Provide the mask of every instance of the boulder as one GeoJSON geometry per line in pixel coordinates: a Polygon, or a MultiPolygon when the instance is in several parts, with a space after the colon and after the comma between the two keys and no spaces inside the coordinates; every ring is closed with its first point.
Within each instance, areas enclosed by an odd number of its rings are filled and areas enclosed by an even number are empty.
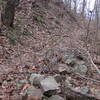
{"type": "Polygon", "coordinates": [[[65,87],[72,87],[72,85],[69,79],[68,81],[66,78],[65,83],[65,87]]]}
{"type": "Polygon", "coordinates": [[[54,77],[57,82],[58,83],[62,82],[62,78],[60,74],[56,74],[55,76],[54,74],[54,77]]]}
{"type": "Polygon", "coordinates": [[[98,89],[99,90],[95,91],[95,92],[94,94],[96,98],[100,99],[100,90],[98,89]]]}
{"type": "Polygon", "coordinates": [[[50,100],[65,100],[65,99],[58,95],[54,95],[50,97],[50,100]]]}
{"type": "Polygon", "coordinates": [[[70,55],[65,55],[64,57],[63,55],[62,61],[67,64],[69,65],[73,65],[72,66],[76,63],[76,60],[73,55],[68,56],[70,55]]]}
{"type": "Polygon", "coordinates": [[[82,65],[86,64],[85,63],[84,61],[79,61],[81,60],[77,61],[77,64],[82,65]]]}
{"type": "Polygon", "coordinates": [[[66,75],[65,74],[71,73],[71,71],[70,67],[69,67],[65,64],[61,64],[57,65],[59,66],[58,70],[60,74],[66,75]]]}
{"type": "Polygon", "coordinates": [[[17,88],[20,89],[22,88],[24,84],[28,84],[28,82],[25,78],[24,80],[19,80],[16,84],[17,88]]]}
{"type": "Polygon", "coordinates": [[[40,90],[42,89],[33,88],[35,87],[31,86],[27,88],[25,92],[26,95],[27,93],[27,100],[41,100],[43,95],[42,91],[40,90]]]}
{"type": "Polygon", "coordinates": [[[40,82],[42,88],[44,92],[44,95],[48,96],[48,97],[58,92],[60,89],[58,84],[54,78],[55,77],[49,76],[48,77],[41,81],[40,82]]]}
{"type": "Polygon", "coordinates": [[[11,96],[10,99],[11,100],[22,100],[22,96],[17,94],[15,94],[11,96]]]}
{"type": "Polygon", "coordinates": [[[44,79],[44,75],[34,73],[33,75],[32,73],[29,79],[29,80],[31,84],[31,85],[40,86],[40,81],[44,79]]]}
{"type": "Polygon", "coordinates": [[[86,94],[87,95],[89,91],[89,88],[86,86],[82,87],[77,87],[72,90],[76,90],[74,91],[79,92],[82,94],[86,94]]]}
{"type": "Polygon", "coordinates": [[[88,70],[87,66],[85,65],[80,64],[79,66],[78,63],[75,67],[74,71],[81,74],[86,74],[88,70]]]}

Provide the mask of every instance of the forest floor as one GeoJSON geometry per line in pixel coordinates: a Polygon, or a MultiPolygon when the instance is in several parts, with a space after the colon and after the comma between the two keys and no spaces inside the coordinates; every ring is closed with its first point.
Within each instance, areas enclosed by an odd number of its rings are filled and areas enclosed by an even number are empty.
{"type": "MultiPolygon", "coordinates": [[[[83,23],[89,24],[88,23],[88,22],[83,21],[82,17],[78,19],[79,16],[68,10],[61,5],[59,5],[51,3],[47,9],[38,4],[36,6],[29,0],[21,0],[20,4],[16,10],[15,23],[14,22],[15,27],[14,29],[10,29],[10,30],[5,29],[4,28],[3,33],[7,35],[3,36],[0,36],[0,100],[16,100],[14,99],[8,99],[15,94],[17,94],[21,95],[26,88],[25,89],[25,84],[19,89],[17,85],[17,83],[21,80],[28,80],[32,73],[35,73],[54,76],[56,74],[58,74],[59,70],[58,71],[58,66],[65,65],[72,68],[69,69],[74,69],[73,66],[67,63],[67,65],[64,60],[63,62],[63,57],[65,57],[65,55],[69,55],[69,57],[73,55],[77,63],[86,62],[85,64],[87,69],[85,74],[81,75],[81,73],[77,74],[79,75],[69,72],[67,72],[66,79],[68,79],[72,82],[73,88],[77,90],[84,86],[85,88],[86,89],[82,91],[88,91],[87,93],[93,95],[91,96],[96,96],[96,98],[100,99],[100,74],[96,71],[94,67],[92,68],[91,69],[91,65],[86,59],[85,61],[83,57],[81,60],[73,53],[73,50],[82,50],[79,48],[84,48],[85,44],[84,39],[84,35],[86,32],[86,30],[83,23]],[[56,60],[59,59],[58,61],[56,60]],[[50,65],[50,70],[49,68],[50,65]]],[[[91,52],[96,50],[96,49],[93,45],[93,43],[91,43],[90,50],[89,48],[92,58],[93,56],[95,60],[95,53],[91,53],[91,52]]],[[[87,54],[85,54],[85,58],[88,58],[87,54]]],[[[96,60],[100,61],[99,56],[96,60]]],[[[96,66],[100,69],[100,65],[96,66]]],[[[83,51],[81,51],[83,55],[84,55],[83,51]]],[[[91,31],[90,33],[95,33],[91,31]]],[[[81,71],[85,69],[80,69],[81,71]]]]}

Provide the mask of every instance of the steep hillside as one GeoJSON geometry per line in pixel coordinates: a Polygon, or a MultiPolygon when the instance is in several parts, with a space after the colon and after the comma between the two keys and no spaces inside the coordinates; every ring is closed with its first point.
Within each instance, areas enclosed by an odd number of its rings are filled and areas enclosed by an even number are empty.
{"type": "MultiPolygon", "coordinates": [[[[31,58],[29,55],[29,51],[31,53],[43,52],[50,48],[61,48],[74,46],[77,43],[75,38],[77,38],[77,36],[79,32],[81,28],[81,24],[78,23],[78,20],[76,16],[70,11],[66,8],[65,8],[63,3],[53,2],[50,4],[48,9],[47,9],[40,4],[39,3],[35,4],[33,2],[33,6],[31,1],[24,1],[22,0],[21,3],[17,9],[15,20],[15,29],[11,29],[10,31],[6,30],[4,30],[5,34],[7,33],[7,38],[5,37],[0,37],[1,43],[4,47],[2,48],[1,46],[1,50],[6,49],[4,54],[2,54],[3,50],[1,53],[1,56],[5,57],[6,56],[11,57],[11,61],[10,63],[14,65],[16,65],[15,63],[18,58],[14,57],[16,53],[16,49],[18,48],[19,45],[19,52],[26,52],[26,54],[27,55],[31,58]],[[12,59],[13,60],[15,61],[13,63],[12,59]],[[11,45],[16,44],[13,46],[11,45]],[[13,58],[11,56],[13,55],[13,58]],[[11,51],[8,50],[10,49],[11,51]],[[27,53],[28,51],[28,55],[27,53]]],[[[20,55],[20,56],[24,56],[25,54],[25,53],[23,54],[20,55]]],[[[23,60],[23,65],[26,60],[25,61],[23,60]]],[[[19,62],[20,63],[18,60],[17,63],[19,62]]],[[[22,59],[24,58],[22,57],[22,59]]],[[[28,58],[27,60],[29,60],[28,58]]]]}

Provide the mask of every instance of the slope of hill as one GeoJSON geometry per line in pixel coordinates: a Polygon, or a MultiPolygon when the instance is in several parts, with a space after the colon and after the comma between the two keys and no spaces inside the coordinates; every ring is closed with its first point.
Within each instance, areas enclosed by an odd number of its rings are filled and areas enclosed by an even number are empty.
{"type": "MultiPolygon", "coordinates": [[[[54,4],[54,2],[50,4],[48,9],[47,9],[39,4],[40,3],[34,4],[33,2],[33,6],[31,1],[24,1],[22,0],[22,1],[18,8],[17,9],[15,20],[15,29],[11,29],[10,31],[5,30],[5,33],[7,33],[7,41],[5,37],[1,37],[1,45],[4,45],[4,49],[8,49],[4,51],[6,52],[3,56],[8,56],[9,54],[9,57],[16,53],[14,53],[14,51],[16,52],[17,46],[17,45],[20,46],[19,49],[20,49],[24,52],[28,52],[27,50],[27,49],[30,50],[29,52],[41,52],[46,50],[47,49],[52,48],[56,48],[56,47],[60,48],[69,47],[72,45],[74,46],[74,44],[76,40],[73,39],[77,37],[77,31],[80,31],[80,26],[77,20],[77,19],[78,18],[73,16],[75,15],[65,8],[63,4],[60,4],[56,2],[54,4]],[[17,44],[16,43],[18,44],[14,46],[10,46],[13,44],[17,44]],[[15,50],[12,50],[9,53],[9,49],[13,49],[15,50]],[[25,50],[26,48],[26,51],[23,50],[25,50]],[[74,37],[73,35],[74,33],[74,37]],[[10,43],[12,44],[9,44],[10,43]],[[6,54],[7,52],[7,55],[6,54]]],[[[2,48],[1,46],[1,50],[3,50],[2,48]]],[[[23,55],[22,53],[20,56],[23,55]]],[[[11,65],[13,63],[12,61],[11,65]]],[[[16,65],[15,63],[14,65],[16,65]]],[[[20,50],[19,51],[20,53],[20,50]]]]}

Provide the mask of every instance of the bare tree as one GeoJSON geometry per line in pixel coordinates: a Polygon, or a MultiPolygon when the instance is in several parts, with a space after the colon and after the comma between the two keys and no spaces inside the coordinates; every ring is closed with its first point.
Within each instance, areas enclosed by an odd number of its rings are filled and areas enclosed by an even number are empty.
{"type": "Polygon", "coordinates": [[[73,0],[74,6],[74,10],[76,14],[77,11],[77,0],[73,0]]]}
{"type": "MultiPolygon", "coordinates": [[[[98,34],[99,25],[99,21],[100,19],[99,16],[100,18],[99,11],[100,11],[99,6],[100,0],[96,0],[95,3],[95,16],[96,28],[96,33],[98,34]]],[[[97,38],[98,36],[97,34],[97,38]]]]}
{"type": "Polygon", "coordinates": [[[13,27],[14,18],[15,14],[15,7],[18,5],[19,1],[20,0],[2,0],[2,4],[1,13],[1,21],[2,25],[5,25],[7,27],[13,27]]]}
{"type": "Polygon", "coordinates": [[[69,8],[71,9],[72,0],[63,0],[64,4],[69,8]]]}
{"type": "Polygon", "coordinates": [[[84,17],[86,4],[86,0],[83,0],[82,6],[82,10],[81,15],[84,17]]]}

